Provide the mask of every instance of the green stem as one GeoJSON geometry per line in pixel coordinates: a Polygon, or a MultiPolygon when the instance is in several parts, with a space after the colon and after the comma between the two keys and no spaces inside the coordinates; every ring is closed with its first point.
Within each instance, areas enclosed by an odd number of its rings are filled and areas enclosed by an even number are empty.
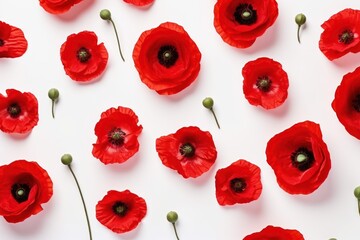
{"type": "Polygon", "coordinates": [[[111,22],[115,32],[117,40],[119,52],[123,61],[125,62],[125,60],[122,53],[120,45],[120,43],[117,30],[115,24],[112,19],[108,20],[111,22]]]}
{"type": "Polygon", "coordinates": [[[172,223],[174,230],[177,240],[179,240],[179,239],[176,228],[175,223],[172,223]]]}
{"type": "Polygon", "coordinates": [[[214,111],[213,108],[210,108],[210,110],[212,113],[215,119],[217,125],[220,130],[220,126],[218,120],[214,111]]]}
{"type": "Polygon", "coordinates": [[[299,33],[300,35],[300,30],[301,26],[299,24],[298,26],[297,33],[297,37],[299,44],[300,42],[300,38],[299,33]]]}
{"type": "Polygon", "coordinates": [[[358,210],[360,216],[360,199],[358,199],[358,210]]]}
{"type": "Polygon", "coordinates": [[[55,102],[56,101],[52,100],[52,117],[55,118],[54,112],[54,108],[55,102]]]}
{"type": "Polygon", "coordinates": [[[79,184],[77,179],[70,165],[68,165],[69,168],[74,178],[78,188],[82,201],[85,213],[88,226],[89,233],[90,239],[91,240],[92,240],[92,235],[91,230],[90,223],[87,210],[83,195],[79,184]]]}

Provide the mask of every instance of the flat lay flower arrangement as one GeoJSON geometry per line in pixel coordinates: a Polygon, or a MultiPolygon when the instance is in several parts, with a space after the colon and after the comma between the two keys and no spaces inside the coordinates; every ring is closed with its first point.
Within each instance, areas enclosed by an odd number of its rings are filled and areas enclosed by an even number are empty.
{"type": "Polygon", "coordinates": [[[337,1],[324,6],[308,1],[293,3],[282,0],[215,0],[208,2],[152,0],[60,0],[23,1],[6,1],[0,9],[0,136],[2,157],[0,161],[0,230],[4,239],[238,239],[250,240],[356,239],[360,208],[359,146],[360,132],[360,28],[358,23],[360,4],[337,1]]]}

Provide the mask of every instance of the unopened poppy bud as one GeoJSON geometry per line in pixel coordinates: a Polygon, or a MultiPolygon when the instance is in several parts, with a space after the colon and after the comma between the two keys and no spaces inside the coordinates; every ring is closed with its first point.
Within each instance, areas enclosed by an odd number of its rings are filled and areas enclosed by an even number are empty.
{"type": "Polygon", "coordinates": [[[355,188],[354,191],[354,196],[357,198],[358,202],[358,211],[360,215],[360,186],[359,186],[355,188]]]}
{"type": "Polygon", "coordinates": [[[55,117],[54,113],[54,109],[55,103],[58,99],[59,97],[59,91],[55,88],[51,88],[48,92],[48,96],[52,101],[52,114],[53,118],[55,117]]]}
{"type": "Polygon", "coordinates": [[[100,17],[104,20],[110,20],[111,18],[111,13],[108,9],[104,9],[100,11],[100,17]]]}
{"type": "Polygon", "coordinates": [[[69,154],[64,154],[61,158],[61,162],[65,165],[70,165],[72,161],[72,156],[69,154]]]}
{"type": "Polygon", "coordinates": [[[171,211],[169,212],[168,212],[167,216],[167,220],[171,223],[175,223],[178,219],[178,215],[175,211],[171,211]]]}
{"type": "Polygon", "coordinates": [[[217,118],[213,109],[214,102],[212,98],[210,97],[206,97],[202,102],[203,106],[211,111],[215,119],[217,125],[220,130],[220,126],[218,122],[217,118]]]}
{"type": "Polygon", "coordinates": [[[299,34],[301,26],[305,24],[306,20],[306,16],[304,14],[300,13],[301,14],[297,14],[295,17],[295,21],[298,26],[297,33],[298,42],[300,43],[300,38],[299,34]]]}

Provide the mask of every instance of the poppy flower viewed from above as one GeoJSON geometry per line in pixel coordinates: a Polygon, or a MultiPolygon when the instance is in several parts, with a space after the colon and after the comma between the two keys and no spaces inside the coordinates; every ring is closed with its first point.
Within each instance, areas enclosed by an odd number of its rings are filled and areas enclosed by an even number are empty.
{"type": "Polygon", "coordinates": [[[329,60],[333,60],[341,57],[345,55],[350,52],[354,53],[358,53],[360,50],[360,24],[358,20],[360,17],[360,10],[356,10],[347,8],[331,16],[328,20],[324,22],[321,26],[324,30],[321,34],[319,43],[319,47],[321,51],[329,60]]]}
{"type": "Polygon", "coordinates": [[[277,227],[269,225],[263,229],[259,232],[253,233],[245,237],[243,240],[294,240],[304,240],[304,238],[302,234],[297,230],[289,229],[284,229],[280,227],[277,227]]]}
{"type": "Polygon", "coordinates": [[[123,0],[124,2],[135,5],[136,6],[144,6],[152,4],[155,1],[153,0],[123,0]]]}
{"type": "Polygon", "coordinates": [[[255,40],[262,35],[263,35],[268,28],[273,25],[278,16],[278,5],[276,0],[217,0],[214,9],[214,25],[216,30],[223,40],[225,42],[234,47],[241,48],[247,48],[254,44],[255,40]]]}
{"type": "Polygon", "coordinates": [[[102,200],[100,200],[96,206],[96,217],[99,222],[111,230],[116,233],[123,233],[128,232],[136,228],[141,221],[146,215],[147,211],[147,206],[145,200],[137,195],[127,190],[121,192],[113,190],[109,190],[102,200]]]}
{"type": "Polygon", "coordinates": [[[33,129],[37,124],[39,119],[38,114],[38,102],[36,98],[32,93],[28,92],[23,93],[17,90],[13,89],[7,89],[6,92],[7,96],[0,94],[0,130],[6,133],[27,133],[33,129]]]}
{"type": "Polygon", "coordinates": [[[233,205],[239,203],[247,203],[258,199],[262,191],[262,186],[260,172],[261,172],[259,167],[245,160],[240,159],[229,166],[225,168],[218,170],[215,177],[216,196],[217,200],[220,205],[233,205]]]}
{"type": "Polygon", "coordinates": [[[141,81],[151,89],[156,91],[159,95],[171,95],[180,92],[194,82],[198,75],[200,70],[200,66],[201,54],[196,44],[190,37],[183,27],[175,23],[170,22],[166,22],[155,28],[143,32],[135,45],[133,52],[133,58],[135,66],[139,74],[141,81]]]}
{"type": "Polygon", "coordinates": [[[77,34],[72,34],[68,36],[66,41],[62,45],[60,51],[61,60],[66,74],[73,80],[81,82],[87,82],[93,80],[101,75],[104,71],[107,65],[108,57],[108,53],[103,43],[97,44],[98,39],[97,36],[94,32],[88,31],[83,31],[77,34]]]}
{"type": "Polygon", "coordinates": [[[360,80],[360,66],[354,71],[349,73],[343,76],[341,83],[337,88],[335,93],[335,97],[332,103],[332,107],[336,114],[340,122],[345,128],[347,132],[358,139],[360,139],[360,80]]]}
{"type": "Polygon", "coordinates": [[[10,25],[4,22],[0,21],[0,58],[16,58],[21,56],[26,52],[28,45],[28,43],[24,35],[23,31],[19,28],[10,25]]]}
{"type": "Polygon", "coordinates": [[[281,64],[269,58],[262,57],[257,59],[253,61],[246,63],[242,70],[242,74],[244,78],[243,83],[243,90],[245,97],[249,103],[255,106],[259,105],[265,109],[272,109],[277,107],[283,104],[286,99],[288,95],[288,89],[289,85],[288,76],[286,72],[282,68],[281,64]]]}
{"type": "Polygon", "coordinates": [[[83,0],[38,0],[40,1],[40,5],[43,9],[49,13],[54,14],[61,14],[66,12],[76,4],[81,2],[83,0]]]}
{"type": "Polygon", "coordinates": [[[138,116],[129,108],[119,106],[118,108],[110,108],[101,114],[101,119],[97,123],[95,127],[95,134],[97,137],[97,141],[93,146],[92,155],[105,164],[116,163],[123,163],[135,154],[139,149],[138,137],[142,130],[142,126],[138,124],[138,116]]]}
{"type": "Polygon", "coordinates": [[[156,139],[156,150],[162,163],[166,166],[176,171],[185,178],[195,178],[200,176],[211,168],[215,161],[217,156],[217,152],[211,135],[209,132],[200,130],[198,127],[191,126],[189,127],[184,127],[180,129],[175,133],[160,137],[156,139]]]}
{"type": "Polygon", "coordinates": [[[331,167],[330,155],[326,144],[323,140],[321,130],[319,125],[310,121],[305,121],[296,124],[271,138],[267,143],[266,152],[267,161],[274,171],[279,185],[283,190],[291,194],[309,194],[315,191],[324,182],[327,177],[331,167]]]}
{"type": "Polygon", "coordinates": [[[33,215],[35,215],[42,210],[41,204],[48,202],[52,196],[53,192],[53,184],[47,172],[35,162],[31,162],[24,160],[16,160],[9,164],[0,166],[0,215],[4,217],[7,222],[14,223],[21,222],[33,215]]]}

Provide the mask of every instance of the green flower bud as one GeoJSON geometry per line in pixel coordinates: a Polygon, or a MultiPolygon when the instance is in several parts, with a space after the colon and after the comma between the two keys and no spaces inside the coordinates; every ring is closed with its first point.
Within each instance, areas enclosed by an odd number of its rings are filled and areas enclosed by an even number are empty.
{"type": "Polygon", "coordinates": [[[354,190],[354,194],[356,198],[360,200],[360,186],[356,187],[354,190]]]}
{"type": "Polygon", "coordinates": [[[167,220],[171,223],[175,223],[178,219],[178,215],[175,211],[171,211],[169,212],[168,212],[167,216],[167,220]]]}
{"type": "Polygon", "coordinates": [[[100,17],[104,20],[110,20],[111,18],[111,13],[108,9],[104,9],[100,11],[100,17]]]}
{"type": "Polygon", "coordinates": [[[306,16],[304,14],[300,13],[301,14],[297,14],[295,17],[295,22],[300,26],[304,24],[305,24],[306,20],[306,16]]]}
{"type": "Polygon", "coordinates": [[[48,92],[48,97],[52,100],[54,101],[58,99],[59,97],[59,91],[55,88],[51,88],[48,92]]]}
{"type": "Polygon", "coordinates": [[[213,99],[210,97],[206,97],[202,102],[202,103],[205,108],[211,109],[213,107],[214,103],[213,99]]]}
{"type": "Polygon", "coordinates": [[[72,156],[69,154],[64,154],[61,158],[61,162],[65,165],[70,165],[72,161],[72,156]]]}

